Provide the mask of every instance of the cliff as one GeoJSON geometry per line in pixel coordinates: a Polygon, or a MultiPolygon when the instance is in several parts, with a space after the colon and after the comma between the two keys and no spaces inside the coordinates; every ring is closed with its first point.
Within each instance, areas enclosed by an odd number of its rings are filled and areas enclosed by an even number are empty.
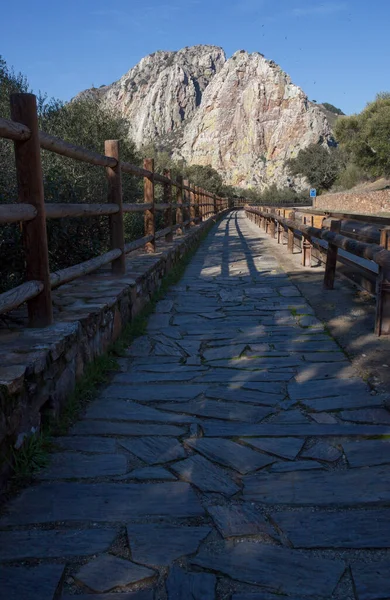
{"type": "Polygon", "coordinates": [[[175,158],[183,158],[190,164],[210,165],[219,171],[227,184],[244,187],[251,186],[265,187],[273,182],[282,187],[290,182],[284,167],[285,160],[297,154],[300,149],[312,143],[332,143],[332,132],[324,111],[318,106],[310,102],[305,94],[277,64],[258,53],[237,52],[227,61],[223,49],[212,46],[195,46],[175,52],[158,52],[146,57],[118,81],[108,86],[83,92],[77,98],[95,98],[124,116],[130,123],[129,133],[138,147],[150,142],[170,148],[175,158]]]}

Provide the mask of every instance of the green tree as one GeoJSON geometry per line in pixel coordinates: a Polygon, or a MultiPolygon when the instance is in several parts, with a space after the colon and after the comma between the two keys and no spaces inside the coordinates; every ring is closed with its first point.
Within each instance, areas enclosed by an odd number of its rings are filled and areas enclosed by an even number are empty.
{"type": "Polygon", "coordinates": [[[335,132],[336,138],[352,162],[373,177],[390,176],[390,93],[383,92],[378,94],[375,101],[368,104],[366,108],[359,114],[341,118],[336,125],[335,132]]]}
{"type": "Polygon", "coordinates": [[[346,114],[340,109],[329,103],[325,102],[321,104],[324,108],[330,112],[334,113],[334,114],[342,116],[346,114]]]}
{"type": "Polygon", "coordinates": [[[326,148],[318,144],[312,144],[305,148],[300,150],[296,158],[289,159],[286,164],[291,175],[296,176],[305,176],[310,185],[319,189],[323,189],[327,190],[331,188],[343,166],[343,158],[340,152],[337,148],[326,148]]]}
{"type": "Polygon", "coordinates": [[[184,171],[186,179],[187,177],[193,185],[199,186],[212,193],[220,194],[223,187],[223,180],[220,174],[215,169],[210,166],[196,165],[186,166],[184,171]]]}
{"type": "MultiPolygon", "coordinates": [[[[37,100],[40,126],[42,130],[68,141],[88,148],[103,153],[105,139],[121,139],[121,155],[123,160],[138,164],[140,160],[133,143],[126,136],[127,125],[124,120],[95,102],[86,100],[65,104],[53,99],[48,101],[45,96],[40,95],[37,100]]],[[[41,154],[44,179],[45,202],[68,202],[107,202],[107,182],[104,168],[90,165],[43,150],[41,154]]],[[[61,219],[48,221],[49,252],[51,270],[63,268],[88,259],[107,250],[109,246],[108,217],[93,217],[80,219],[61,219]]],[[[0,228],[0,251],[2,258],[0,266],[0,291],[13,287],[23,280],[25,267],[19,226],[8,225],[0,228]]],[[[12,142],[0,138],[0,202],[14,203],[17,197],[15,166],[12,142]]],[[[0,115],[9,118],[9,93],[28,91],[28,83],[22,75],[16,74],[0,58],[0,115]]],[[[123,175],[123,188],[125,201],[133,202],[140,198],[142,182],[137,178],[127,175],[123,175]]],[[[142,235],[142,218],[139,214],[125,215],[125,226],[128,241],[142,235]]]]}

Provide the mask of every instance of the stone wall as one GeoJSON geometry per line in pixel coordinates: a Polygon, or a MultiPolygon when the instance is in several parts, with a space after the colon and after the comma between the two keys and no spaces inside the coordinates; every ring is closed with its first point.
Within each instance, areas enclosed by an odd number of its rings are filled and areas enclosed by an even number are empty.
{"type": "Polygon", "coordinates": [[[377,191],[364,193],[357,193],[347,192],[321,195],[316,198],[313,207],[318,210],[341,211],[348,213],[371,214],[375,214],[383,212],[390,213],[390,190],[381,190],[377,191]]]}
{"type": "Polygon", "coordinates": [[[12,452],[19,449],[27,437],[39,430],[45,419],[57,417],[79,378],[83,375],[85,366],[97,356],[105,352],[121,333],[124,326],[135,317],[150,300],[153,293],[158,290],[163,277],[178,263],[186,252],[198,244],[201,236],[215,221],[212,219],[194,227],[185,236],[177,237],[169,244],[159,240],[156,254],[134,253],[127,258],[127,275],[122,277],[113,276],[109,268],[79,279],[58,289],[53,295],[55,325],[42,329],[29,329],[21,325],[27,308],[23,307],[14,315],[10,314],[8,323],[0,331],[0,455],[2,459],[0,466],[0,489],[10,474],[9,458],[12,452]]]}

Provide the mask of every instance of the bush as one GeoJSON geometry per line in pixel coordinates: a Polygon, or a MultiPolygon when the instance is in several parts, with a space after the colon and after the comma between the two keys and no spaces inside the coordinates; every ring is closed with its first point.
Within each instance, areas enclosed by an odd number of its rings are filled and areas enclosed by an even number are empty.
{"type": "Polygon", "coordinates": [[[261,192],[260,191],[251,189],[242,191],[242,195],[247,198],[249,203],[263,205],[277,205],[297,203],[308,199],[308,193],[298,193],[292,188],[288,187],[282,188],[278,188],[275,183],[273,184],[261,192]]]}
{"type": "Polygon", "coordinates": [[[291,175],[295,176],[297,175],[306,177],[310,185],[320,190],[324,189],[326,190],[330,189],[336,180],[339,173],[343,166],[343,156],[337,148],[326,148],[318,144],[310,144],[307,148],[300,150],[296,158],[289,159],[286,164],[291,175]]]}
{"type": "MultiPolygon", "coordinates": [[[[121,159],[134,163],[140,162],[132,142],[125,138],[126,124],[123,119],[108,111],[92,100],[82,100],[65,105],[55,100],[48,101],[41,95],[38,100],[40,128],[63,139],[102,153],[104,153],[104,139],[121,139],[121,159]]],[[[105,169],[87,164],[46,151],[41,152],[44,180],[45,202],[94,203],[107,201],[107,186],[105,169]]],[[[64,219],[48,221],[50,271],[61,269],[86,260],[106,251],[109,247],[109,221],[106,216],[76,219],[64,219]]],[[[23,282],[25,267],[19,226],[11,225],[0,228],[0,251],[2,258],[0,269],[0,292],[23,282]]],[[[15,202],[17,197],[16,178],[12,143],[0,138],[0,202],[15,202]]],[[[0,59],[0,108],[2,116],[9,117],[9,93],[29,91],[27,83],[23,75],[16,75],[0,59]]],[[[123,190],[125,202],[134,202],[141,193],[141,181],[128,175],[123,176],[123,190]]],[[[139,215],[125,215],[126,233],[131,240],[142,235],[139,215]]]]}
{"type": "Polygon", "coordinates": [[[340,109],[329,103],[325,102],[321,104],[324,108],[330,112],[334,113],[334,114],[342,116],[346,114],[340,109]]]}
{"type": "Polygon", "coordinates": [[[337,122],[335,130],[336,137],[352,162],[373,177],[390,176],[390,93],[384,92],[378,94],[376,100],[368,105],[360,114],[342,118],[337,122]]]}
{"type": "Polygon", "coordinates": [[[362,175],[361,169],[352,163],[349,163],[344,170],[340,172],[335,182],[334,189],[346,190],[351,189],[364,179],[362,175]]]}

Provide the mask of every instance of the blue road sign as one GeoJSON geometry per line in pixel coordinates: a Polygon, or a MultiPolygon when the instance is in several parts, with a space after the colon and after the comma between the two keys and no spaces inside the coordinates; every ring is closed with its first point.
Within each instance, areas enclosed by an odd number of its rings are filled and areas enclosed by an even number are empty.
{"type": "Polygon", "coordinates": [[[310,197],[315,198],[316,198],[317,194],[317,190],[315,188],[311,188],[310,191],[310,197]]]}

